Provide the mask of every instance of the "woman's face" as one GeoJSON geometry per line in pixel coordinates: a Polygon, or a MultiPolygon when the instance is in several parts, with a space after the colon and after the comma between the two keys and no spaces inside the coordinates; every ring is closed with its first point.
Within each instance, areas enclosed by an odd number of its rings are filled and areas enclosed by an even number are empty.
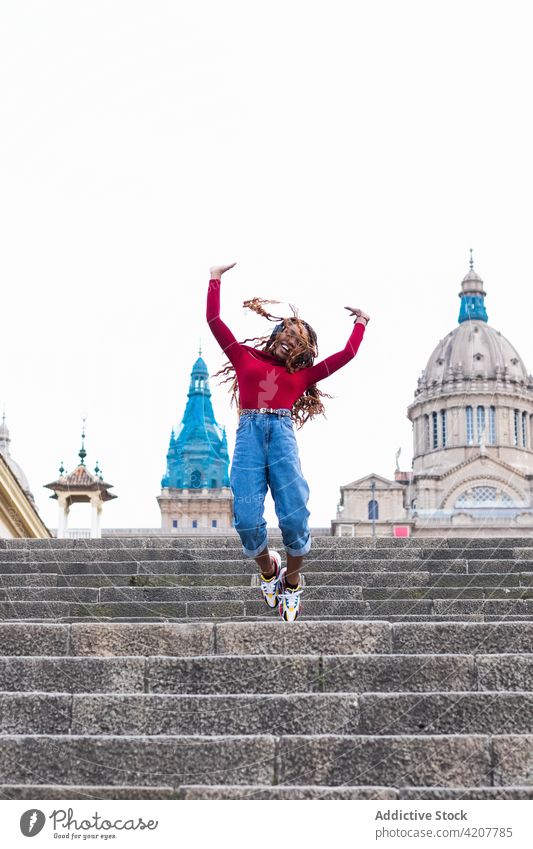
{"type": "Polygon", "coordinates": [[[272,354],[282,360],[286,360],[290,352],[294,347],[294,343],[299,337],[295,329],[285,326],[277,335],[272,350],[272,354]]]}

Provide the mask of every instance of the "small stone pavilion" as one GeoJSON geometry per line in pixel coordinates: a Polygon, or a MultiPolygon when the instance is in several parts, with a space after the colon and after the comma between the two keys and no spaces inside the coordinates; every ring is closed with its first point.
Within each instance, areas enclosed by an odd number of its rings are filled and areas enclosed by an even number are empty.
{"type": "Polygon", "coordinates": [[[85,465],[85,458],[87,453],[84,447],[85,427],[82,431],[82,446],[79,452],[80,462],[72,472],[66,475],[62,460],[59,471],[61,476],[53,482],[44,486],[54,491],[51,497],[58,500],[58,517],[57,538],[65,538],[72,535],[94,538],[101,538],[100,520],[104,503],[118,497],[108,491],[113,485],[104,482],[97,460],[93,475],[85,465]],[[84,534],[79,531],[69,533],[68,526],[68,517],[71,505],[75,503],[89,503],[91,507],[91,531],[84,534]]]}

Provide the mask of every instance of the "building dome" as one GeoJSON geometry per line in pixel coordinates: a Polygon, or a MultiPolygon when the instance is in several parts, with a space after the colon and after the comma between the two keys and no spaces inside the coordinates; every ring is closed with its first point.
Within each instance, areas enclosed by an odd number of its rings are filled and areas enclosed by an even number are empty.
{"type": "Polygon", "coordinates": [[[438,344],[432,353],[422,374],[428,388],[439,386],[447,382],[459,379],[467,381],[476,379],[505,381],[520,386],[527,385],[532,382],[522,359],[512,344],[498,331],[482,320],[470,320],[460,324],[444,338],[438,344]]]}
{"type": "Polygon", "coordinates": [[[533,376],[528,373],[523,361],[514,347],[502,333],[489,325],[484,300],[486,294],[482,278],[474,269],[472,257],[469,270],[462,281],[459,296],[461,303],[457,327],[438,343],[421,374],[415,396],[419,396],[427,392],[431,394],[454,391],[454,383],[458,392],[466,389],[472,380],[479,387],[479,381],[496,381],[497,385],[518,391],[522,386],[533,390],[533,376]]]}

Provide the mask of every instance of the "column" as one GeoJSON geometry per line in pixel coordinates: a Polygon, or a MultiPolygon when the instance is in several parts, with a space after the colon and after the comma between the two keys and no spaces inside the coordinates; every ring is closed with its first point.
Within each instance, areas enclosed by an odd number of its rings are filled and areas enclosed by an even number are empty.
{"type": "Polygon", "coordinates": [[[58,517],[57,538],[65,538],[67,535],[68,513],[67,499],[65,493],[58,493],[58,517]]]}
{"type": "Polygon", "coordinates": [[[91,538],[100,538],[100,506],[98,497],[91,497],[91,538]]]}

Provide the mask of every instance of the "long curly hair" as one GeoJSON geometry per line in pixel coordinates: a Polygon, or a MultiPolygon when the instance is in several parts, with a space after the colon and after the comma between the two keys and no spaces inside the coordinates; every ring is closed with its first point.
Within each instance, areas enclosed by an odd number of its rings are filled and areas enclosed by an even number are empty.
{"type": "MultiPolygon", "coordinates": [[[[317,334],[310,325],[299,317],[297,309],[290,303],[293,316],[285,318],[273,315],[264,308],[263,304],[280,303],[279,301],[263,299],[256,297],[243,302],[243,306],[272,321],[278,322],[269,336],[250,337],[240,344],[254,342],[255,349],[271,353],[276,343],[277,336],[283,329],[290,328],[296,332],[293,344],[284,364],[288,372],[292,373],[311,366],[318,353],[317,334]]],[[[319,390],[316,384],[311,384],[292,406],[291,419],[300,429],[306,422],[319,414],[325,415],[325,409],[320,397],[334,397],[319,390]]],[[[238,383],[234,367],[230,361],[212,376],[226,375],[219,385],[230,382],[230,405],[237,404],[239,416],[241,411],[240,399],[238,393],[238,383]]]]}

